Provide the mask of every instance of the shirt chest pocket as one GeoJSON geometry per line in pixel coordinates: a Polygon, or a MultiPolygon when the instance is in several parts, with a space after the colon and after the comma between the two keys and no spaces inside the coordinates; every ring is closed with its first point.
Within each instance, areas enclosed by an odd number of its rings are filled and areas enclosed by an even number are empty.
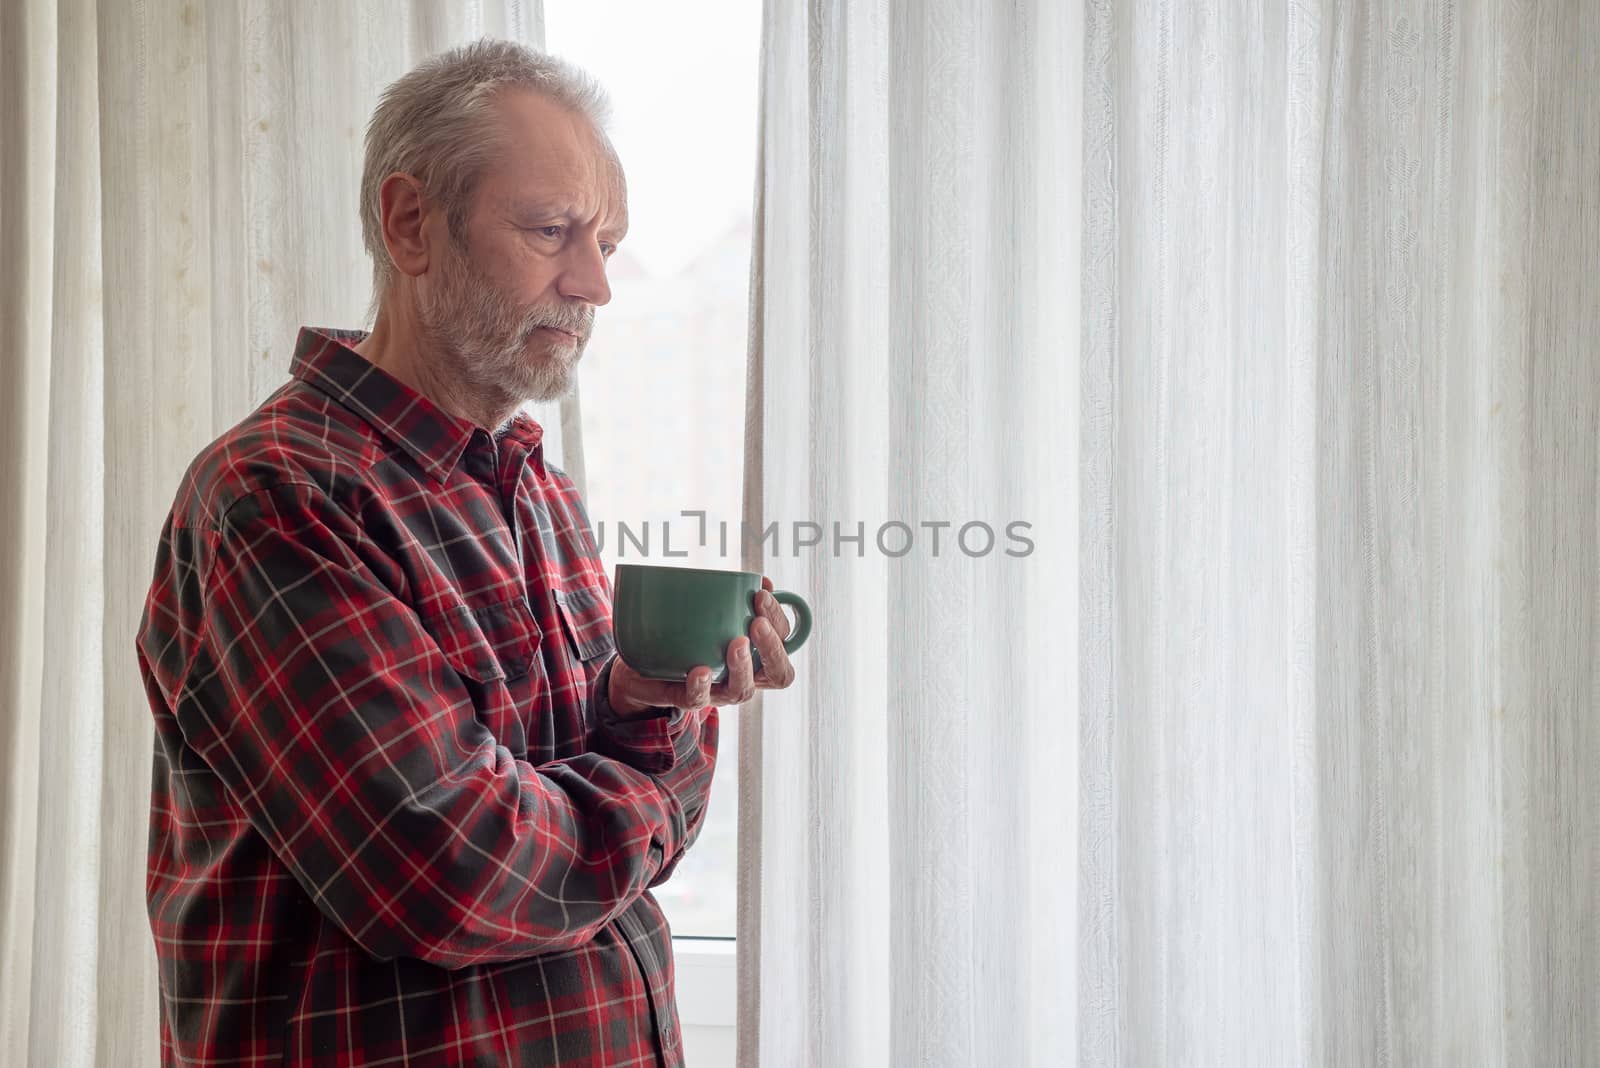
{"type": "Polygon", "coordinates": [[[612,626],[611,602],[601,587],[580,586],[572,588],[554,590],[554,597],[558,610],[567,633],[567,640],[575,656],[586,664],[598,661],[597,666],[603,666],[604,660],[615,648],[612,626]]]}
{"type": "Polygon", "coordinates": [[[544,669],[538,653],[543,635],[525,600],[520,597],[490,605],[459,609],[422,619],[423,626],[434,638],[451,670],[460,677],[470,691],[478,720],[514,755],[521,758],[527,750],[526,717],[532,714],[535,696],[544,688],[544,669]]]}
{"type": "Polygon", "coordinates": [[[616,648],[616,639],[611,633],[611,599],[601,587],[567,587],[554,589],[555,610],[566,633],[566,654],[569,666],[563,673],[581,694],[575,702],[580,724],[588,719],[587,698],[616,648]]]}

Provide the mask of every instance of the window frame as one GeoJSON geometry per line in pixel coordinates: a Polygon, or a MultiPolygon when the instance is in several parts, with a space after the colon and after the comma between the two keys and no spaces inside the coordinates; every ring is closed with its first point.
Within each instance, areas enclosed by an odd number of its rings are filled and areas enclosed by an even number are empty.
{"type": "Polygon", "coordinates": [[[681,1025],[685,1027],[735,1027],[737,1013],[737,994],[736,977],[737,947],[735,938],[693,937],[674,937],[672,941],[675,964],[677,1001],[681,1025]]]}

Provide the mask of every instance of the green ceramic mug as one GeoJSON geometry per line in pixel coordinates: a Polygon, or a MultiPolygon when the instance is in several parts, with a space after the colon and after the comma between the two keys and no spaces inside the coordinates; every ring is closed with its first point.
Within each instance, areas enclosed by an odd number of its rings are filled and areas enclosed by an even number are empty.
{"type": "MultiPolygon", "coordinates": [[[[698,665],[710,666],[718,683],[727,679],[726,649],[735,638],[747,635],[755,618],[754,595],[763,588],[759,573],[638,564],[617,564],[614,582],[613,626],[618,652],[626,663],[645,678],[681,681],[698,665]]],[[[796,593],[773,590],[774,599],[793,610],[795,621],[784,647],[791,654],[805,642],[811,629],[811,612],[806,602],[796,593]]],[[[752,643],[753,667],[759,672],[761,664],[759,653],[752,643]]]]}

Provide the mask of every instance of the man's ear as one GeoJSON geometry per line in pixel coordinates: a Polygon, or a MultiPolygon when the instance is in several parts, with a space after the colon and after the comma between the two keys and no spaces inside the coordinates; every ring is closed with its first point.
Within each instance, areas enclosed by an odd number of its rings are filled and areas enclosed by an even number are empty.
{"type": "Polygon", "coordinates": [[[397,271],[412,278],[427,272],[430,260],[430,236],[427,223],[434,210],[424,195],[421,184],[410,175],[396,172],[385,178],[380,188],[380,213],[384,243],[397,271]]]}

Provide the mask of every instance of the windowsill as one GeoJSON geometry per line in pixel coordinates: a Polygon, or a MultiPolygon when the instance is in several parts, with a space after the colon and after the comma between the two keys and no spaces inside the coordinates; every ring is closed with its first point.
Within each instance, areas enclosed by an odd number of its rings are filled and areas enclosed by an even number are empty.
{"type": "Polygon", "coordinates": [[[680,1022],[683,1027],[734,1027],[736,1016],[736,940],[729,939],[674,938],[675,982],[680,1022]]]}

